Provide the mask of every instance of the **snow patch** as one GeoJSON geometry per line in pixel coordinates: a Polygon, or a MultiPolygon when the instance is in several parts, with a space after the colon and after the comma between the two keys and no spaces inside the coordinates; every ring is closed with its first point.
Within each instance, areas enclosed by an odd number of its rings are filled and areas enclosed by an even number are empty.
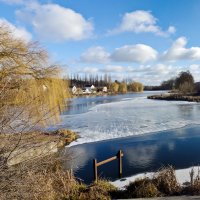
{"type": "MultiPolygon", "coordinates": [[[[152,179],[155,173],[153,172],[149,172],[147,173],[143,173],[139,174],[129,177],[124,178],[111,182],[113,185],[120,189],[125,189],[125,185],[126,186],[130,184],[130,182],[134,182],[137,179],[141,179],[146,177],[152,179]]],[[[187,182],[190,182],[190,173],[193,168],[194,172],[194,176],[195,178],[198,174],[200,168],[198,167],[200,166],[195,166],[193,167],[188,168],[184,169],[181,169],[175,170],[176,177],[178,182],[182,185],[187,182]]]]}

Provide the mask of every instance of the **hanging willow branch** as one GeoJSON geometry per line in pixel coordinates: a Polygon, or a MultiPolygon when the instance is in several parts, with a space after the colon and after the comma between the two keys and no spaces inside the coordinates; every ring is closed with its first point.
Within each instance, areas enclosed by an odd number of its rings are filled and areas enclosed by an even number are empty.
{"type": "Polygon", "coordinates": [[[64,110],[66,102],[65,100],[69,95],[67,83],[62,80],[59,75],[61,71],[55,66],[48,66],[48,55],[46,51],[39,47],[38,43],[27,43],[14,37],[11,30],[7,26],[3,25],[0,28],[0,119],[1,127],[0,134],[3,130],[8,129],[8,125],[15,129],[15,125],[20,121],[23,122],[27,120],[31,123],[35,123],[38,119],[40,124],[45,125],[48,123],[58,122],[60,113],[64,110]],[[50,118],[46,117],[47,113],[50,118]],[[45,119],[42,117],[45,116],[45,119]]]}

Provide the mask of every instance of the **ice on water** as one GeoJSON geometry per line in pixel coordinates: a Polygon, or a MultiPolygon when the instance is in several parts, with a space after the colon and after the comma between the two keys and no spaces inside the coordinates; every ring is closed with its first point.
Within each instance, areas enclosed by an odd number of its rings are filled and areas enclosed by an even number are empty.
{"type": "Polygon", "coordinates": [[[63,115],[61,127],[69,128],[79,133],[80,137],[77,141],[70,144],[73,145],[103,140],[117,138],[148,133],[183,127],[190,124],[200,124],[200,117],[199,113],[200,109],[200,104],[194,103],[173,101],[162,101],[150,100],[145,97],[126,98],[118,102],[115,102],[97,105],[91,108],[88,112],[80,114],[68,115],[63,115]]]}

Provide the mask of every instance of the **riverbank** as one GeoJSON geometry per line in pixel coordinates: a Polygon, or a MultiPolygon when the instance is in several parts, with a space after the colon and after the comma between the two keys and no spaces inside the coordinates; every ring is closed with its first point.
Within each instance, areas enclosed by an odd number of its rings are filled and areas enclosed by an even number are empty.
{"type": "Polygon", "coordinates": [[[74,141],[78,138],[78,136],[75,132],[65,129],[58,129],[58,130],[46,132],[34,131],[34,132],[15,134],[8,134],[0,135],[1,142],[0,147],[4,149],[5,153],[3,155],[4,158],[7,159],[7,165],[10,166],[18,164],[22,162],[24,162],[37,158],[45,156],[58,152],[58,150],[64,147],[74,141]]]}
{"type": "MultiPolygon", "coordinates": [[[[200,170],[199,166],[193,166],[188,168],[175,170],[175,172],[176,178],[178,183],[183,186],[188,184],[191,180],[191,177],[190,174],[192,170],[194,174],[193,176],[196,177],[199,175],[199,170],[200,170]]],[[[124,190],[126,186],[128,186],[130,183],[135,181],[139,179],[143,179],[148,178],[153,179],[156,173],[154,172],[146,172],[148,173],[143,173],[128,177],[124,178],[111,182],[114,186],[122,190],[124,190]]]]}
{"type": "Polygon", "coordinates": [[[176,170],[173,167],[170,166],[166,167],[162,167],[161,169],[154,173],[138,174],[138,175],[122,179],[111,183],[120,190],[119,194],[119,198],[142,198],[170,196],[193,195],[200,195],[200,186],[199,171],[199,167],[191,167],[186,169],[176,170]]]}
{"type": "Polygon", "coordinates": [[[148,99],[159,100],[175,101],[181,101],[196,102],[200,102],[200,96],[198,95],[199,96],[195,95],[186,95],[175,93],[177,94],[171,93],[165,93],[167,94],[152,95],[147,97],[148,99]]]}
{"type": "Polygon", "coordinates": [[[121,92],[113,92],[107,91],[109,92],[102,92],[88,93],[73,94],[71,94],[72,98],[75,98],[87,96],[93,97],[98,96],[96,97],[101,96],[110,96],[117,95],[128,94],[137,93],[135,94],[139,93],[143,93],[144,91],[137,92],[129,91],[123,93],[121,92]]]}

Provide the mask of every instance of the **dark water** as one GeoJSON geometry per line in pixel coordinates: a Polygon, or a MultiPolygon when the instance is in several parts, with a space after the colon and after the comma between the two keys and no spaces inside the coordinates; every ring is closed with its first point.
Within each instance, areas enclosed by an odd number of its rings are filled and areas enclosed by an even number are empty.
{"type": "Polygon", "coordinates": [[[135,97],[133,98],[141,97],[153,94],[165,92],[167,91],[147,91],[144,93],[132,93],[113,95],[106,95],[106,94],[103,96],[85,96],[77,98],[71,99],[68,107],[67,111],[64,112],[63,115],[70,115],[84,113],[88,111],[91,108],[97,105],[102,104],[114,102],[118,102],[124,100],[122,99],[131,98],[135,97]]]}
{"type": "MultiPolygon", "coordinates": [[[[164,165],[165,166],[169,164],[174,166],[177,169],[186,168],[191,166],[200,164],[200,126],[195,125],[173,130],[171,130],[138,136],[134,136],[123,138],[109,140],[97,142],[78,145],[66,149],[66,153],[73,156],[72,162],[66,162],[65,165],[68,168],[73,168],[76,176],[86,183],[90,183],[93,179],[93,175],[92,160],[95,158],[100,161],[115,155],[120,148],[124,153],[123,162],[123,177],[134,175],[139,173],[155,171],[164,165]]],[[[105,177],[111,180],[116,180],[118,177],[118,168],[117,161],[113,161],[98,168],[98,175],[105,177]]]]}

